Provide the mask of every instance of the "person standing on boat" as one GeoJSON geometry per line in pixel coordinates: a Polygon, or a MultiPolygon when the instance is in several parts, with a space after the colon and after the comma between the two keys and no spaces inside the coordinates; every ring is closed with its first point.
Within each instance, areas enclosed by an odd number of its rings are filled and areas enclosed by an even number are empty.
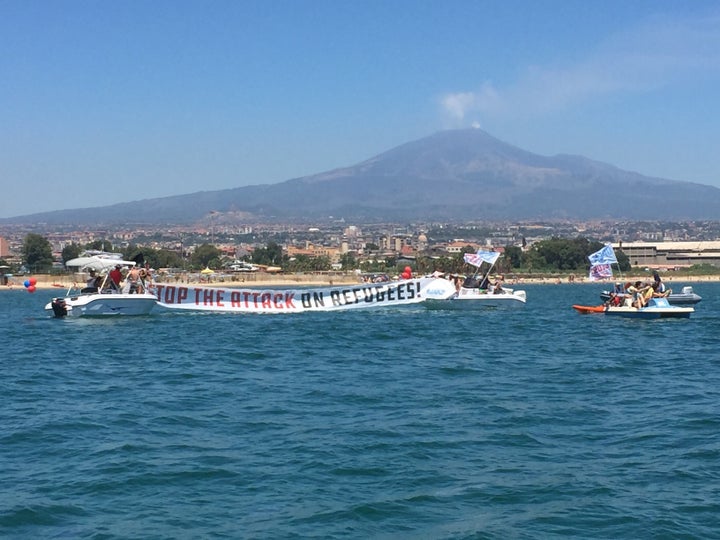
{"type": "Polygon", "coordinates": [[[93,289],[98,290],[102,282],[102,278],[96,274],[95,270],[91,269],[89,271],[89,276],[86,282],[86,289],[93,289]]]}
{"type": "Polygon", "coordinates": [[[144,293],[148,292],[148,288],[152,283],[152,276],[150,267],[149,263],[146,262],[144,267],[139,270],[139,292],[144,293]]]}
{"type": "Polygon", "coordinates": [[[142,284],[146,293],[148,288],[153,285],[153,279],[152,270],[149,262],[145,262],[144,269],[144,277],[143,274],[143,270],[140,271],[142,284]]]}
{"type": "Polygon", "coordinates": [[[127,292],[130,294],[137,293],[139,292],[140,282],[139,270],[135,267],[132,267],[128,274],[126,286],[127,292]]]}
{"type": "Polygon", "coordinates": [[[114,269],[110,271],[109,275],[111,282],[112,288],[117,291],[121,290],[120,289],[120,283],[122,280],[121,265],[116,265],[114,269]]]}

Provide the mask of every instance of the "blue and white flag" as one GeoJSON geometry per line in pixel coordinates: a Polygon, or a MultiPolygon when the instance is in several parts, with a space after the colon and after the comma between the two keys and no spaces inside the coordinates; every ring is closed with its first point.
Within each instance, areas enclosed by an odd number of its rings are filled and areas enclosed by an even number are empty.
{"type": "Polygon", "coordinates": [[[610,264],[599,263],[591,266],[589,276],[589,281],[595,281],[612,278],[613,276],[612,268],[610,264]]]}
{"type": "Polygon", "coordinates": [[[475,266],[480,267],[483,262],[487,262],[493,266],[501,254],[498,252],[494,252],[478,250],[478,252],[474,254],[466,253],[464,256],[464,261],[470,264],[475,266]]]}
{"type": "Polygon", "coordinates": [[[588,256],[588,260],[589,259],[592,266],[599,264],[604,264],[608,265],[613,264],[617,264],[618,262],[611,244],[607,243],[603,248],[596,252],[588,256]]]}

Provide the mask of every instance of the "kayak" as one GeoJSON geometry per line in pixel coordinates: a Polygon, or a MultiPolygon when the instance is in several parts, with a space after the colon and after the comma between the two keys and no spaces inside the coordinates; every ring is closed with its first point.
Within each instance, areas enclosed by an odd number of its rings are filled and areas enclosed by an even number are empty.
{"type": "Polygon", "coordinates": [[[591,306],[573,305],[572,307],[580,313],[600,313],[605,312],[606,306],[602,305],[596,306],[591,306]]]}

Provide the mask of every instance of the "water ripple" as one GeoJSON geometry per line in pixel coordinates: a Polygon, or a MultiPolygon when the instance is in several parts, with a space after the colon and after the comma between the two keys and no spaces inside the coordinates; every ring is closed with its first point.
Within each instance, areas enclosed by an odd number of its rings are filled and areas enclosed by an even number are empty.
{"type": "Polygon", "coordinates": [[[637,321],[574,313],[571,303],[595,303],[598,290],[591,286],[528,286],[528,304],[522,309],[462,313],[421,307],[287,317],[264,317],[165,313],[137,319],[64,321],[40,316],[46,298],[21,291],[0,293],[0,321],[4,326],[4,375],[0,382],[0,483],[0,533],[6,538],[473,538],[714,538],[720,528],[720,367],[718,323],[720,284],[696,286],[703,299],[694,318],[686,321],[637,321]]]}

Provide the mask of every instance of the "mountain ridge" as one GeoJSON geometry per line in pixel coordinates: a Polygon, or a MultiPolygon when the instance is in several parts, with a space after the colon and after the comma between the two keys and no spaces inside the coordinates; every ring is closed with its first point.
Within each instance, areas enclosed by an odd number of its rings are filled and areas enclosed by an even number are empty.
{"type": "Polygon", "coordinates": [[[448,221],[547,219],[715,219],[720,205],[720,189],[702,184],[650,177],[582,156],[567,154],[544,156],[508,144],[479,129],[438,131],[430,136],[402,144],[354,165],[287,180],[279,183],[247,186],[120,203],[94,208],[59,210],[0,220],[5,223],[41,222],[48,223],[104,223],[184,224],[203,220],[210,212],[237,213],[239,219],[262,221],[312,221],[332,216],[365,222],[432,220],[448,221]]]}

